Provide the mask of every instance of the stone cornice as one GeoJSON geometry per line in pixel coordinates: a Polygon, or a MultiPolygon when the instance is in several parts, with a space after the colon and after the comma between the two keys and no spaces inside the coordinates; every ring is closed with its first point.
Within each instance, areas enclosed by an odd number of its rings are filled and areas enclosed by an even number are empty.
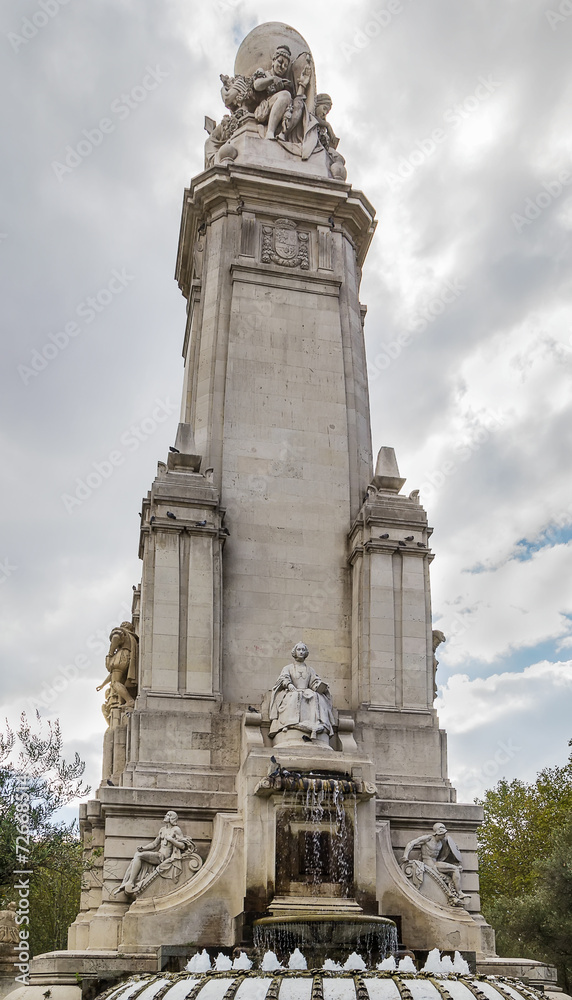
{"type": "Polygon", "coordinates": [[[197,238],[199,227],[221,214],[239,214],[243,211],[250,211],[260,214],[282,214],[286,211],[293,220],[303,220],[311,224],[328,226],[335,231],[342,232],[355,248],[358,264],[362,266],[376,227],[374,208],[363,194],[344,182],[303,175],[267,167],[251,167],[244,165],[225,166],[218,165],[196,176],[184,195],[175,278],[186,298],[190,294],[192,273],[192,250],[197,238]]]}
{"type": "Polygon", "coordinates": [[[238,262],[231,265],[231,272],[233,279],[238,278],[243,281],[250,282],[254,284],[264,284],[274,287],[278,286],[292,288],[306,291],[317,285],[321,294],[329,294],[337,297],[342,282],[338,279],[319,273],[308,271],[302,273],[298,271],[286,271],[278,266],[270,264],[245,264],[238,262]]]}

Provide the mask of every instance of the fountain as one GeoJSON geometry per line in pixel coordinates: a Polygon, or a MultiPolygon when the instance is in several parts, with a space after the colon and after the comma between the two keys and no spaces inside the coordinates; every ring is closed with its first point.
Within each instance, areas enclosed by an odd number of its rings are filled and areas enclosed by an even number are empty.
{"type": "Polygon", "coordinates": [[[271,950],[283,961],[299,947],[314,966],[321,965],[328,958],[335,960],[344,959],[353,951],[363,955],[370,964],[380,961],[396,951],[398,943],[396,925],[392,920],[373,914],[365,914],[355,900],[354,859],[358,796],[368,795],[362,783],[351,779],[351,775],[313,769],[306,772],[285,771],[274,756],[269,777],[257,786],[256,793],[282,792],[282,803],[276,809],[276,895],[268,908],[272,914],[253,920],[253,944],[258,957],[271,950]]]}
{"type": "Polygon", "coordinates": [[[290,955],[284,967],[270,951],[265,955],[259,969],[252,968],[246,955],[242,952],[234,961],[217,959],[213,968],[206,950],[195,956],[182,973],[137,977],[100,995],[99,1000],[540,1000],[542,993],[523,985],[521,981],[502,977],[471,976],[461,956],[456,952],[453,962],[447,955],[441,958],[436,948],[431,954],[424,969],[418,973],[411,962],[402,961],[398,967],[390,958],[374,968],[368,968],[362,957],[354,952],[343,965],[327,959],[320,968],[309,968],[304,954],[297,949],[290,955]]]}

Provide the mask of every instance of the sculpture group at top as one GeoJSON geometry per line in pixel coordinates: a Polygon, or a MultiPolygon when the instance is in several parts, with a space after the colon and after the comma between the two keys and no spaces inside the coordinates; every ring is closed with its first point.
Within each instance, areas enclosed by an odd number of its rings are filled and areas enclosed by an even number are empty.
{"type": "Polygon", "coordinates": [[[331,176],[337,179],[346,180],[345,160],[337,151],[338,139],[326,118],[333,104],[329,94],[314,95],[311,84],[314,78],[314,69],[310,51],[303,51],[294,59],[290,48],[286,43],[278,45],[265,66],[260,66],[250,76],[238,74],[233,77],[221,74],[223,103],[229,112],[218,125],[211,119],[206,118],[206,126],[209,136],[205,145],[205,167],[209,167],[223,158],[236,159],[237,152],[232,145],[232,135],[250,119],[258,124],[260,137],[278,143],[291,154],[307,161],[316,151],[325,150],[331,176]]]}

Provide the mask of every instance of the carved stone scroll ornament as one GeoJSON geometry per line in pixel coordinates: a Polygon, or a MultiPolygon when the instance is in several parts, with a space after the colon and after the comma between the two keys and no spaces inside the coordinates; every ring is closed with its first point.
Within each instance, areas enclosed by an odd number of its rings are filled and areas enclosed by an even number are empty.
{"type": "Polygon", "coordinates": [[[278,219],[274,226],[262,226],[262,252],[261,259],[263,263],[273,263],[289,267],[299,267],[303,269],[309,269],[309,234],[305,232],[299,232],[295,222],[285,219],[278,219]]]}
{"type": "Polygon", "coordinates": [[[186,868],[193,878],[203,865],[203,860],[196,851],[193,841],[183,835],[179,826],[177,812],[170,811],[165,815],[164,823],[154,841],[143,847],[138,848],[124,875],[122,882],[114,891],[114,896],[123,891],[127,896],[137,897],[154,881],[159,877],[177,882],[186,868]]]}
{"type": "Polygon", "coordinates": [[[425,880],[429,879],[437,885],[444,895],[448,904],[452,906],[463,906],[467,895],[463,893],[461,885],[462,865],[462,857],[456,844],[442,823],[436,823],[433,827],[432,833],[421,836],[409,842],[406,846],[401,863],[403,874],[416,889],[425,895],[424,886],[425,880]],[[412,851],[419,851],[420,859],[410,858],[412,851]]]}

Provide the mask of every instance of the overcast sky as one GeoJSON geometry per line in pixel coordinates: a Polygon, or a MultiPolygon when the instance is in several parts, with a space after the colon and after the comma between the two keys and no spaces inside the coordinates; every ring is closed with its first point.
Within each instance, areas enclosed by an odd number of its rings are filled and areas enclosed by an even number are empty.
{"type": "Polygon", "coordinates": [[[361,3],[186,0],[14,0],[0,11],[5,199],[0,224],[4,311],[2,368],[3,510],[0,556],[2,703],[11,719],[41,700],[43,714],[60,717],[67,751],[79,750],[92,785],[99,783],[103,721],[95,685],[102,681],[109,628],[129,615],[132,585],[141,579],[137,554],[140,502],[175,436],[181,388],[185,303],[173,279],[183,187],[203,168],[204,115],[221,120],[219,72],[231,73],[238,42],[259,22],[285,19],[306,37],[314,55],[319,90],[332,94],[331,120],[348,165],[348,179],[374,203],[380,221],[363,274],[374,447],[394,445],[407,491],[419,488],[434,531],[433,621],[449,638],[439,650],[439,717],[448,730],[450,773],[462,800],[470,800],[503,776],[533,779],[539,767],[566,761],[572,729],[572,549],[571,430],[572,316],[572,3],[541,0],[379,0],[361,3]],[[112,472],[75,504],[68,500],[97,468],[112,472]],[[120,453],[117,466],[105,465],[111,452],[120,453]]]}

